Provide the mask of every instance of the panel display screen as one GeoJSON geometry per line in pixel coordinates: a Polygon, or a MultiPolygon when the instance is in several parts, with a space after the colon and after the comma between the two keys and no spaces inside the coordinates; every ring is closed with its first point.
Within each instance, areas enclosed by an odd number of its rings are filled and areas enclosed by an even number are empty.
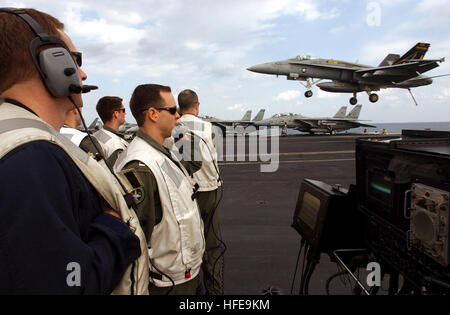
{"type": "Polygon", "coordinates": [[[367,191],[369,196],[374,198],[386,205],[389,205],[391,202],[392,186],[392,182],[388,181],[383,173],[374,171],[369,171],[368,176],[367,191]]]}
{"type": "Polygon", "coordinates": [[[304,222],[311,230],[315,230],[317,219],[318,214],[320,210],[321,202],[319,199],[307,191],[304,192],[304,193],[299,215],[300,220],[304,222]]]}

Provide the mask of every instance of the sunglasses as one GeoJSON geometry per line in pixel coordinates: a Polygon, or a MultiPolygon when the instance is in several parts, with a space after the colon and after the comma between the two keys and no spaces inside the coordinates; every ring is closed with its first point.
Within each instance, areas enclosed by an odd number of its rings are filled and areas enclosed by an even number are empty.
{"type": "Polygon", "coordinates": [[[126,111],[126,109],[125,108],[121,108],[116,111],[122,111],[124,114],[126,111]]]}
{"type": "Polygon", "coordinates": [[[154,109],[159,110],[164,110],[169,112],[170,114],[175,115],[177,111],[177,107],[175,106],[173,107],[162,107],[158,108],[154,107],[154,109]]]}
{"type": "Polygon", "coordinates": [[[75,61],[80,68],[82,65],[82,54],[81,52],[71,51],[71,55],[75,58],[75,61]]]}

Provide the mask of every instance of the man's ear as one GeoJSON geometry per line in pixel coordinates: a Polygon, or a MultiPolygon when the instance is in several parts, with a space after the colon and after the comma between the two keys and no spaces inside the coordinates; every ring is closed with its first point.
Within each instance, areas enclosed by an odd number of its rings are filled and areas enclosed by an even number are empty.
{"type": "Polygon", "coordinates": [[[150,120],[155,121],[157,120],[158,116],[157,112],[154,108],[150,108],[147,112],[147,116],[148,115],[150,120]]]}

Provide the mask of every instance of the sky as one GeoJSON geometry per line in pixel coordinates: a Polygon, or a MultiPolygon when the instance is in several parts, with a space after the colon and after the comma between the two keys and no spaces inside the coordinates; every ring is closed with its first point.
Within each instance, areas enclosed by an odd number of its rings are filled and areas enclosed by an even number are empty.
{"type": "MultiPolygon", "coordinates": [[[[348,102],[351,94],[326,93],[313,87],[314,96],[308,99],[304,97],[305,88],[298,82],[286,80],[284,76],[279,77],[254,73],[245,70],[252,65],[281,60],[304,54],[376,66],[390,53],[403,54],[419,42],[431,43],[426,59],[438,59],[445,57],[449,60],[425,74],[432,76],[450,74],[450,7],[447,0],[273,0],[226,0],[222,1],[204,0],[92,0],[66,1],[54,0],[6,1],[0,0],[1,7],[30,7],[49,13],[62,21],[77,50],[83,53],[83,69],[88,77],[84,84],[98,85],[99,89],[83,96],[84,102],[83,113],[88,124],[97,116],[95,106],[99,98],[107,95],[123,97],[127,113],[126,120],[131,123],[135,122],[129,110],[129,100],[135,87],[140,84],[152,83],[170,86],[176,99],[178,93],[187,88],[197,91],[200,103],[200,114],[226,119],[240,119],[247,110],[253,110],[253,117],[261,108],[266,110],[266,118],[278,113],[295,113],[310,117],[332,117],[341,106],[347,105],[347,113],[353,108],[348,102]]],[[[415,105],[407,90],[399,89],[388,89],[377,92],[381,99],[376,103],[369,102],[367,93],[358,93],[358,102],[363,105],[360,118],[377,122],[429,122],[450,121],[450,77],[436,78],[432,85],[411,90],[420,106],[415,105]]]]}

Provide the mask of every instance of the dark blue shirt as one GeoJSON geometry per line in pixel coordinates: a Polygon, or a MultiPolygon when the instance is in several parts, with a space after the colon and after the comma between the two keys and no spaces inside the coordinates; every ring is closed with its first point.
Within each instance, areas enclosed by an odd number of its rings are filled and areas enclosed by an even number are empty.
{"type": "Polygon", "coordinates": [[[122,221],[101,211],[97,193],[67,154],[57,145],[44,141],[34,141],[18,147],[0,159],[0,294],[109,294],[119,282],[125,270],[140,254],[139,240],[122,221]]]}

